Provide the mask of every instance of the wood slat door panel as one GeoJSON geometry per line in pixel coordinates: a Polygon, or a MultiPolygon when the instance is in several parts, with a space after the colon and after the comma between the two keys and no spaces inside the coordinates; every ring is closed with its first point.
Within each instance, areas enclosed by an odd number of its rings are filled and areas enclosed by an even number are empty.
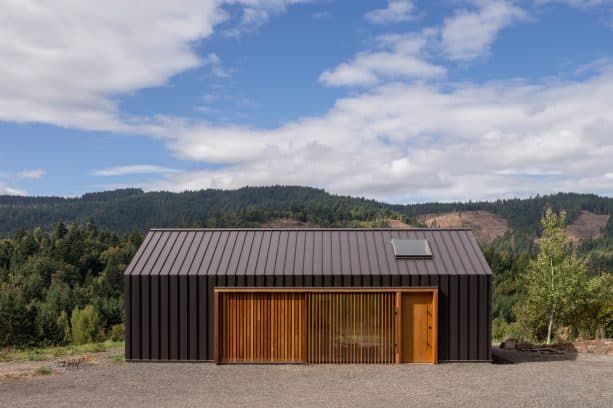
{"type": "Polygon", "coordinates": [[[223,293],[220,297],[220,353],[222,362],[275,362],[279,363],[292,362],[306,362],[306,295],[302,293],[223,293]]]}
{"type": "Polygon", "coordinates": [[[308,293],[308,362],[313,363],[393,363],[395,359],[395,334],[396,326],[394,317],[395,305],[395,293],[308,293]]]}

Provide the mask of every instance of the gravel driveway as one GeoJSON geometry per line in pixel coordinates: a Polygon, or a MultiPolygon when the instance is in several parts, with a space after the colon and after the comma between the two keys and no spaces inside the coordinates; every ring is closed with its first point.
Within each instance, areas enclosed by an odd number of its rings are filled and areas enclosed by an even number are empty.
{"type": "Polygon", "coordinates": [[[481,407],[497,406],[514,407],[613,407],[613,357],[580,354],[572,359],[536,357],[521,352],[506,352],[501,355],[517,364],[463,363],[449,363],[434,365],[217,365],[205,363],[113,363],[106,361],[94,366],[59,374],[23,379],[0,381],[0,406],[5,407],[120,407],[158,406],[163,407],[206,406],[332,406],[361,407],[454,406],[481,407]]]}

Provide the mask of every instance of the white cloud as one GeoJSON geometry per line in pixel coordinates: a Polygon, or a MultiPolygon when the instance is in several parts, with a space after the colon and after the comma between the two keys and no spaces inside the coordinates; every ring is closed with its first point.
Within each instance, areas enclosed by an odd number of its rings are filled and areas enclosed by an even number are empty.
{"type": "Polygon", "coordinates": [[[499,31],[517,21],[526,19],[527,15],[525,11],[506,0],[476,0],[474,9],[465,9],[457,10],[453,16],[445,19],[441,32],[442,50],[447,57],[453,60],[470,60],[487,54],[499,31]]]}
{"type": "MultiPolygon", "coordinates": [[[[329,86],[368,85],[367,90],[338,100],[324,115],[303,118],[272,129],[232,126],[214,126],[172,117],[124,118],[114,102],[117,95],[165,83],[174,74],[205,65],[221,68],[219,57],[212,52],[201,58],[192,49],[194,42],[209,37],[219,23],[230,18],[220,1],[181,0],[175,3],[149,1],[146,8],[133,2],[89,3],[16,2],[3,5],[0,14],[0,59],[6,63],[0,64],[0,120],[42,122],[84,129],[130,130],[161,138],[176,157],[204,163],[205,170],[183,171],[150,165],[123,166],[98,170],[97,175],[160,174],[160,179],[148,185],[150,189],[184,190],[210,187],[233,188],[248,185],[299,184],[323,187],[333,192],[399,201],[424,198],[445,200],[474,199],[564,191],[613,192],[610,159],[613,155],[611,108],[613,104],[613,70],[606,67],[582,82],[532,83],[504,81],[481,84],[424,81],[445,78],[446,68],[428,62],[432,53],[442,49],[447,57],[461,61],[487,53],[499,31],[525,15],[510,2],[478,2],[474,9],[457,11],[442,27],[416,33],[379,36],[376,49],[356,54],[354,58],[321,75],[320,81],[329,86]],[[420,80],[412,83],[388,82],[406,80],[420,80]]],[[[243,11],[239,32],[257,26],[296,1],[230,0],[243,11]]],[[[17,194],[26,192],[0,184],[0,192],[17,194]]]]}
{"type": "Polygon", "coordinates": [[[218,24],[226,21],[228,28],[236,25],[227,11],[227,5],[233,5],[243,11],[244,16],[238,24],[242,27],[281,13],[297,0],[152,0],[146,2],[121,0],[95,1],[32,0],[3,2],[0,6],[0,114],[0,121],[27,122],[38,122],[73,128],[116,131],[131,130],[129,124],[135,119],[123,116],[117,107],[116,96],[151,87],[164,85],[173,75],[208,64],[215,76],[223,77],[229,73],[221,67],[219,57],[213,53],[201,58],[194,49],[194,44],[210,36],[218,24]]]}
{"type": "Polygon", "coordinates": [[[494,173],[496,175],[519,176],[530,177],[539,177],[556,176],[560,176],[564,174],[562,171],[556,170],[543,170],[536,168],[526,168],[524,169],[507,169],[495,170],[494,173]]]}
{"type": "Polygon", "coordinates": [[[613,149],[610,109],[613,104],[613,72],[606,70],[582,82],[545,82],[538,84],[514,81],[432,85],[395,83],[376,87],[367,92],[341,99],[324,115],[304,118],[274,129],[258,129],[246,127],[216,127],[205,124],[168,129],[166,139],[167,146],[178,158],[218,164],[215,168],[172,174],[146,186],[151,189],[165,189],[177,191],[210,187],[235,188],[247,185],[296,184],[323,187],[334,193],[350,194],[401,202],[419,199],[451,200],[482,199],[563,191],[613,193],[613,179],[608,176],[613,149]]]}
{"type": "Polygon", "coordinates": [[[219,78],[227,78],[231,75],[222,67],[221,63],[221,59],[214,53],[209,53],[202,61],[202,65],[207,65],[211,67],[211,71],[213,75],[219,78]]]}
{"type": "Polygon", "coordinates": [[[378,37],[378,48],[356,54],[352,59],[322,73],[318,80],[327,86],[373,86],[385,80],[426,80],[443,78],[446,74],[446,68],[428,61],[434,56],[442,55],[452,60],[469,60],[487,54],[499,31],[516,21],[525,19],[527,15],[523,10],[506,0],[475,0],[473,10],[460,9],[455,11],[454,15],[445,19],[441,27],[429,27],[417,33],[392,34],[378,37]]]}
{"type": "Polygon", "coordinates": [[[174,173],[178,173],[180,170],[160,166],[152,165],[130,165],[126,166],[122,166],[112,167],[98,170],[92,173],[97,176],[118,176],[138,174],[153,174],[174,173]]]}
{"type": "Polygon", "coordinates": [[[541,5],[553,3],[561,3],[569,5],[569,6],[584,9],[597,7],[603,5],[609,4],[613,2],[612,0],[535,0],[536,5],[541,5]]]}
{"type": "Polygon", "coordinates": [[[24,170],[17,173],[16,176],[19,179],[38,179],[44,176],[46,172],[42,169],[31,169],[29,170],[24,170]]]}
{"type": "Polygon", "coordinates": [[[439,78],[445,75],[447,71],[444,67],[432,64],[425,60],[426,47],[434,34],[434,30],[426,30],[421,33],[397,34],[378,37],[379,46],[377,50],[358,53],[353,59],[321,74],[318,80],[327,86],[352,86],[357,85],[361,86],[377,84],[383,79],[420,79],[439,78]]]}
{"type": "Polygon", "coordinates": [[[364,18],[371,23],[376,24],[382,24],[395,23],[409,21],[415,18],[413,14],[414,8],[413,2],[408,0],[388,0],[387,7],[370,11],[365,14],[364,18]]]}
{"type": "Polygon", "coordinates": [[[22,1],[3,3],[0,15],[0,60],[5,61],[0,66],[0,120],[42,122],[63,126],[96,129],[120,129],[122,125],[117,108],[111,97],[118,94],[163,84],[174,74],[200,65],[201,61],[190,46],[192,42],[210,35],[215,25],[225,19],[217,1],[179,0],[173,2],[159,1],[148,1],[145,6],[140,2],[110,0],[104,2],[22,1]]]}
{"type": "Polygon", "coordinates": [[[230,4],[239,5],[243,7],[242,12],[242,16],[239,24],[224,31],[226,36],[233,37],[238,37],[247,32],[253,31],[268,22],[271,16],[279,15],[285,12],[288,6],[295,4],[311,2],[313,0],[224,0],[225,3],[230,4]]]}
{"type": "Polygon", "coordinates": [[[24,196],[28,193],[24,190],[19,189],[10,187],[2,184],[1,182],[0,185],[0,195],[11,195],[24,196]]]}

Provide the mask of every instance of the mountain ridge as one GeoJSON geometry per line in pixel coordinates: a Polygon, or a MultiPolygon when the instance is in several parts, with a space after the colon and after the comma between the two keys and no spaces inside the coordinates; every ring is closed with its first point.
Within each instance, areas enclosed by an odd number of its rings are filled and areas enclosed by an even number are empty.
{"type": "Polygon", "coordinates": [[[298,225],[326,227],[382,227],[398,225],[429,226],[443,220],[450,226],[472,226],[479,218],[489,217],[498,223],[494,232],[486,231],[484,241],[496,240],[509,232],[536,235],[540,229],[540,219],[545,207],[567,211],[569,225],[583,214],[589,213],[600,217],[609,216],[601,233],[583,232],[581,236],[613,236],[613,198],[593,194],[561,193],[533,197],[486,201],[446,203],[391,204],[363,198],[330,194],[322,189],[297,186],[272,186],[268,187],[245,187],[234,190],[219,190],[211,189],[178,193],[166,192],[147,192],[135,188],[87,193],[79,197],[40,196],[36,197],[0,196],[0,235],[5,236],[15,233],[19,229],[29,229],[39,226],[46,230],[59,222],[82,223],[92,219],[102,229],[120,233],[159,227],[258,227],[274,225],[298,225]]]}

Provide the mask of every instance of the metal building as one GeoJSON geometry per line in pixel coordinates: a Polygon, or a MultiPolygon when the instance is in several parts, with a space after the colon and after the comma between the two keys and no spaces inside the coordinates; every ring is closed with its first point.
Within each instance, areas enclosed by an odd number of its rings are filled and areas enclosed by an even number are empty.
{"type": "Polygon", "coordinates": [[[239,362],[384,363],[490,360],[491,271],[471,231],[467,229],[156,229],[150,231],[125,273],[126,360],[239,362]]]}

